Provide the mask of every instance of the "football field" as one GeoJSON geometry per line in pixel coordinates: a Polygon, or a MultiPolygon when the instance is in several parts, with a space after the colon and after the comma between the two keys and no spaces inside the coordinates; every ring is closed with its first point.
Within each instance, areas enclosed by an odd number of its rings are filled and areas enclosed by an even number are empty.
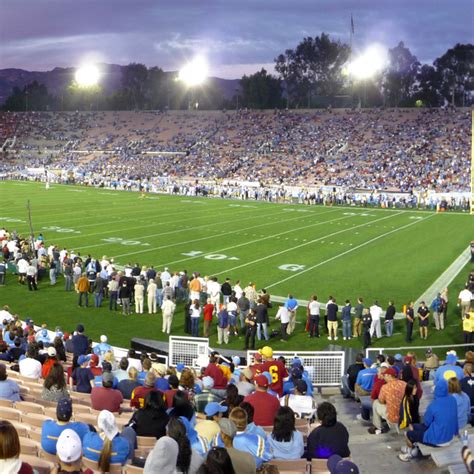
{"type": "MultiPolygon", "coordinates": [[[[228,276],[234,282],[239,278],[243,287],[251,281],[271,294],[284,297],[291,292],[297,299],[306,300],[315,292],[323,303],[333,294],[340,306],[346,298],[354,302],[361,295],[370,304],[377,299],[385,309],[388,299],[394,299],[398,312],[404,304],[419,297],[463,251],[474,237],[474,217],[460,213],[435,213],[427,211],[317,206],[163,195],[150,195],[142,199],[138,193],[72,186],[52,185],[48,191],[42,183],[2,181],[0,185],[0,225],[25,235],[29,233],[26,204],[30,199],[34,232],[43,234],[47,245],[52,244],[101,259],[104,254],[122,266],[128,263],[154,266],[158,271],[167,266],[172,271],[199,271],[202,275],[217,276],[221,282],[228,276]]],[[[62,278],[55,287],[49,287],[49,281],[43,281],[37,294],[31,294],[10,275],[7,286],[0,289],[0,304],[8,304],[23,317],[34,317],[36,323],[47,322],[51,327],[59,323],[66,331],[81,320],[92,337],[107,333],[112,344],[128,347],[130,338],[136,336],[161,339],[161,316],[135,315],[127,319],[123,316],[109,313],[106,300],[101,308],[78,309],[74,293],[64,293],[62,278]]],[[[307,341],[300,326],[285,347],[292,348],[324,347],[325,341],[307,341]]],[[[468,265],[450,287],[450,300],[454,323],[454,306],[459,287],[467,276],[468,265]]],[[[183,310],[179,306],[173,325],[175,333],[181,334],[183,325],[183,310]]],[[[459,327],[452,328],[449,343],[461,336],[459,327]]],[[[244,343],[234,337],[229,347],[241,349],[244,343]]],[[[402,341],[400,335],[385,343],[397,344],[402,341]]],[[[304,309],[300,309],[299,318],[303,322],[306,316],[304,309]]],[[[359,346],[358,340],[346,344],[359,346]]],[[[277,339],[274,346],[285,345],[277,339]]]]}

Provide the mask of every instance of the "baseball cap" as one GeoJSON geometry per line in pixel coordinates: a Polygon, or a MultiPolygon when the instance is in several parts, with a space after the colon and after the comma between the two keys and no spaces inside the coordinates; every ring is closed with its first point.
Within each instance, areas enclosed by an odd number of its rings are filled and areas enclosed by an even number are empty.
{"type": "Polygon", "coordinates": [[[292,359],[291,364],[293,366],[297,366],[301,367],[303,364],[302,365],[302,360],[300,358],[296,357],[292,359]]]}
{"type": "Polygon", "coordinates": [[[184,370],[185,366],[186,365],[182,363],[178,363],[176,367],[176,368],[178,372],[182,372],[184,370]]]}
{"type": "Polygon", "coordinates": [[[241,361],[241,360],[239,356],[234,356],[232,357],[232,361],[234,365],[235,366],[236,366],[240,365],[241,361]]]}
{"type": "Polygon", "coordinates": [[[90,360],[90,356],[84,355],[80,355],[78,358],[78,364],[81,365],[90,360]]]}
{"type": "Polygon", "coordinates": [[[70,429],[65,429],[60,435],[57,441],[56,448],[58,456],[60,460],[67,463],[71,463],[76,461],[81,458],[82,452],[82,445],[81,440],[77,433],[70,429]]]}
{"type": "Polygon", "coordinates": [[[295,384],[295,387],[298,392],[302,394],[306,394],[307,390],[307,383],[303,380],[299,379],[301,380],[297,380],[295,384]]]}
{"type": "Polygon", "coordinates": [[[381,368],[385,368],[386,369],[390,368],[390,366],[387,362],[383,362],[380,366],[381,368]]]}
{"type": "Polygon", "coordinates": [[[96,367],[99,363],[99,358],[97,354],[92,354],[90,358],[90,365],[96,367]]]}
{"type": "Polygon", "coordinates": [[[344,459],[339,455],[335,454],[330,457],[327,462],[328,471],[332,474],[359,474],[359,470],[357,466],[352,462],[344,459]]]}
{"type": "Polygon", "coordinates": [[[292,379],[301,379],[303,374],[303,372],[300,366],[295,366],[291,369],[290,374],[292,379]]]}
{"type": "Polygon", "coordinates": [[[51,346],[49,347],[48,347],[47,351],[47,355],[50,357],[55,357],[57,353],[55,348],[51,346]]]}
{"type": "Polygon", "coordinates": [[[84,326],[82,324],[78,324],[76,328],[76,331],[79,333],[83,333],[84,331],[84,326]]]}
{"type": "Polygon", "coordinates": [[[270,385],[266,376],[262,374],[261,374],[256,377],[255,376],[255,381],[258,386],[261,387],[267,387],[270,385]]]}
{"type": "Polygon", "coordinates": [[[411,355],[406,355],[403,359],[403,360],[405,363],[410,362],[414,359],[413,358],[411,355]]]}
{"type": "Polygon", "coordinates": [[[215,402],[210,402],[205,406],[204,413],[208,416],[213,416],[217,414],[218,413],[224,413],[228,410],[227,406],[220,405],[219,403],[215,402]]]}
{"type": "Polygon", "coordinates": [[[266,358],[270,358],[273,356],[273,352],[272,348],[268,346],[264,346],[263,348],[258,351],[262,356],[266,358]]]}
{"type": "Polygon", "coordinates": [[[262,361],[262,354],[259,352],[258,352],[254,354],[254,357],[255,361],[262,361]]]}
{"type": "Polygon", "coordinates": [[[65,397],[63,397],[58,400],[56,411],[56,415],[58,420],[63,421],[67,421],[71,418],[72,414],[72,399],[65,397]]]}
{"type": "Polygon", "coordinates": [[[113,374],[110,372],[104,372],[102,375],[102,382],[108,384],[113,384],[114,378],[113,374]]]}
{"type": "Polygon", "coordinates": [[[395,354],[394,359],[398,361],[402,361],[403,359],[402,355],[398,353],[399,354],[395,354]]]}
{"type": "Polygon", "coordinates": [[[397,371],[393,368],[388,368],[384,373],[384,375],[389,375],[393,377],[397,377],[397,371]]]}
{"type": "Polygon", "coordinates": [[[232,438],[234,438],[237,432],[237,429],[235,423],[231,420],[227,418],[221,418],[218,422],[218,424],[220,428],[221,433],[222,433],[232,438]]]}
{"type": "Polygon", "coordinates": [[[114,415],[110,411],[106,410],[102,410],[99,414],[97,424],[98,428],[103,431],[107,438],[111,440],[119,433],[114,415]]]}
{"type": "Polygon", "coordinates": [[[214,380],[213,378],[209,376],[205,376],[202,380],[203,384],[203,387],[207,389],[213,388],[214,384],[214,380]]]}
{"type": "Polygon", "coordinates": [[[47,329],[43,329],[42,332],[42,336],[45,337],[49,334],[48,333],[47,329]]]}
{"type": "Polygon", "coordinates": [[[364,364],[370,367],[372,364],[372,360],[369,358],[364,358],[363,361],[364,364]]]}
{"type": "Polygon", "coordinates": [[[101,335],[100,337],[100,341],[104,343],[107,342],[108,339],[106,335],[101,335]]]}

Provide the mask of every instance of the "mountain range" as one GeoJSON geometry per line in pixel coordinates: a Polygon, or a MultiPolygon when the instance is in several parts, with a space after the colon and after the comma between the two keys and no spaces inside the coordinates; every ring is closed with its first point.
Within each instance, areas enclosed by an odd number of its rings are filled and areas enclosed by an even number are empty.
{"type": "MultiPolygon", "coordinates": [[[[3,104],[11,93],[14,87],[22,88],[28,84],[36,80],[38,83],[43,84],[48,88],[49,93],[56,96],[60,96],[65,89],[70,85],[74,78],[76,68],[65,68],[57,67],[49,71],[29,71],[21,69],[12,68],[0,69],[0,104],[3,104]]],[[[102,73],[101,84],[102,89],[106,95],[108,95],[119,89],[121,84],[122,70],[124,66],[112,64],[101,64],[100,67],[102,73]]],[[[224,98],[229,100],[233,98],[236,90],[239,86],[239,79],[224,79],[212,77],[208,79],[216,83],[220,89],[224,98]]],[[[168,72],[168,74],[177,74],[174,72],[168,72]]]]}

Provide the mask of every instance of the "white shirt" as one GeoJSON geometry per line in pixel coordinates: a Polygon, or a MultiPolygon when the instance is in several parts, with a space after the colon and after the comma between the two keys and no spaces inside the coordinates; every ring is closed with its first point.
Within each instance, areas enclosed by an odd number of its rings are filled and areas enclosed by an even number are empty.
{"type": "MultiPolygon", "coordinates": [[[[299,395],[291,394],[288,398],[288,406],[297,414],[302,418],[302,415],[311,414],[314,412],[314,401],[312,397],[307,395],[299,395]]],[[[280,405],[285,407],[286,403],[286,396],[280,399],[280,405]]]]}
{"type": "Polygon", "coordinates": [[[135,297],[142,298],[143,298],[144,294],[144,286],[141,284],[137,284],[134,286],[135,296],[135,297]]]}
{"type": "Polygon", "coordinates": [[[289,323],[290,319],[290,313],[286,307],[282,306],[278,309],[278,311],[276,315],[276,319],[280,319],[282,324],[284,324],[289,323]]]}
{"type": "Polygon", "coordinates": [[[236,298],[239,299],[242,295],[243,291],[241,287],[241,286],[236,284],[233,288],[233,290],[235,293],[236,298]]]}
{"type": "Polygon", "coordinates": [[[208,292],[210,296],[212,299],[216,299],[220,297],[220,294],[221,286],[219,283],[212,280],[209,280],[207,286],[208,292]]]}
{"type": "Polygon", "coordinates": [[[148,284],[147,289],[147,294],[150,295],[155,295],[156,293],[157,285],[152,281],[148,284]]]}
{"type": "Polygon", "coordinates": [[[166,282],[168,282],[171,278],[171,277],[170,273],[166,270],[161,273],[161,279],[164,287],[166,282]]]}
{"type": "Polygon", "coordinates": [[[229,313],[234,312],[232,313],[237,313],[238,308],[236,303],[232,301],[227,304],[227,310],[229,313]]]}
{"type": "Polygon", "coordinates": [[[176,307],[175,303],[171,300],[168,299],[164,301],[161,307],[163,314],[165,314],[170,315],[174,313],[176,307]]]}
{"type": "Polygon", "coordinates": [[[0,310],[0,322],[4,321],[5,320],[9,321],[13,319],[13,315],[9,312],[6,310],[0,310]]]}
{"type": "Polygon", "coordinates": [[[19,274],[20,273],[26,273],[29,265],[27,261],[24,259],[20,259],[17,265],[19,274]]]}
{"type": "Polygon", "coordinates": [[[372,317],[372,320],[380,320],[381,316],[383,311],[381,307],[376,305],[374,305],[369,308],[370,313],[372,317]]]}
{"type": "Polygon", "coordinates": [[[463,289],[459,294],[459,300],[464,303],[468,303],[473,299],[472,297],[472,293],[467,289],[463,289]]]}
{"type": "Polygon", "coordinates": [[[38,379],[41,377],[42,366],[40,362],[32,358],[26,357],[19,362],[19,367],[21,375],[26,377],[38,379]]]}
{"type": "Polygon", "coordinates": [[[308,306],[310,315],[320,315],[320,303],[317,301],[311,301],[308,306]]]}
{"type": "Polygon", "coordinates": [[[37,269],[33,265],[29,265],[26,272],[28,276],[36,276],[37,272],[37,269]]]}

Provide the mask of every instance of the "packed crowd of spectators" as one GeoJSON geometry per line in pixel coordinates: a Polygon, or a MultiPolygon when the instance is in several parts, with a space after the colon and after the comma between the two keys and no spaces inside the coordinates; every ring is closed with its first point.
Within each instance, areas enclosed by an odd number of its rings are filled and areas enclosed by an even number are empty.
{"type": "MultiPolygon", "coordinates": [[[[156,177],[202,179],[227,179],[261,181],[275,184],[325,186],[342,186],[353,190],[360,189],[401,191],[434,190],[441,192],[467,191],[470,185],[469,172],[470,149],[469,126],[470,112],[463,110],[426,109],[409,110],[401,109],[377,110],[355,111],[342,110],[314,111],[252,111],[244,110],[228,112],[96,112],[16,114],[18,139],[13,150],[26,154],[33,163],[44,162],[48,167],[66,169],[90,177],[98,175],[107,180],[142,180],[156,177]]],[[[10,168],[19,169],[14,159],[10,168]]]]}

